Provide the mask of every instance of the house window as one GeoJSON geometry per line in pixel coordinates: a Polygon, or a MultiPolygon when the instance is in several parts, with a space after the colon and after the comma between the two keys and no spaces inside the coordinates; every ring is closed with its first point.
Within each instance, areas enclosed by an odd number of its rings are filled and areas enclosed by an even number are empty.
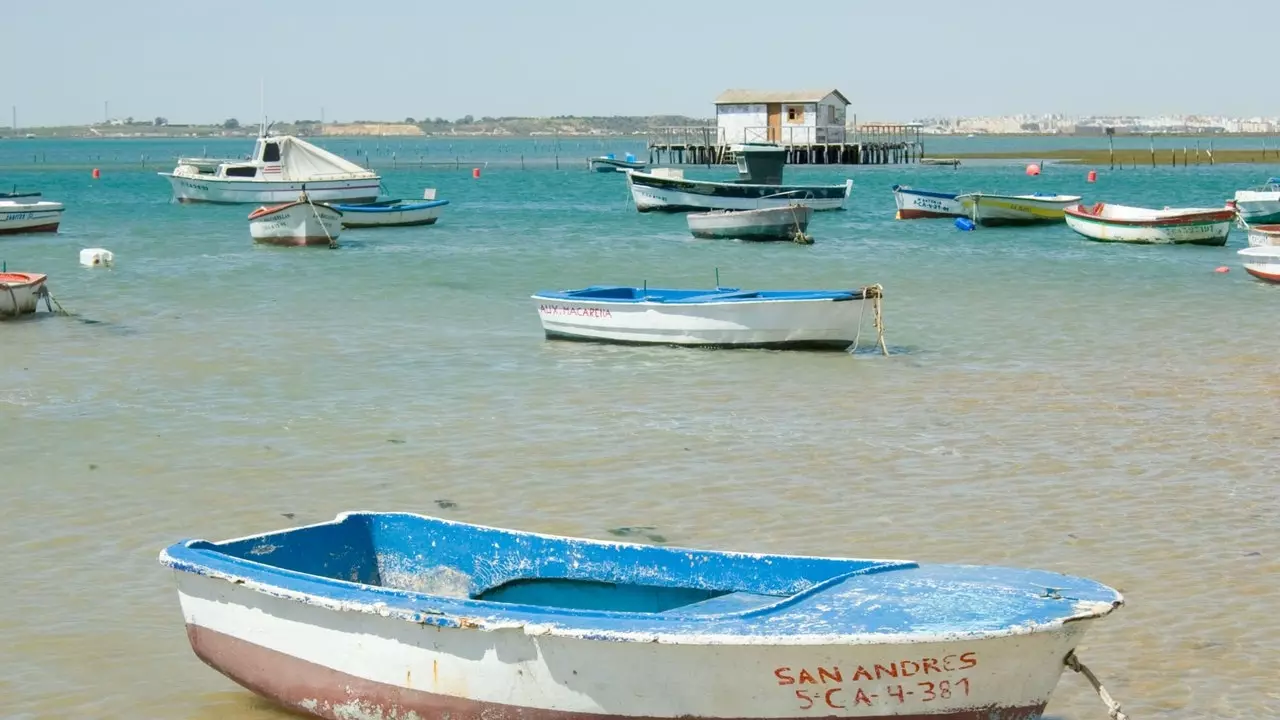
{"type": "Polygon", "coordinates": [[[804,106],[787,106],[786,111],[786,119],[788,123],[804,123],[804,106]]]}
{"type": "Polygon", "coordinates": [[[828,105],[828,124],[835,125],[839,124],[838,113],[838,108],[834,105],[828,105]]]}
{"type": "Polygon", "coordinates": [[[264,162],[280,162],[280,154],[279,145],[276,143],[265,143],[262,160],[264,162]]]}

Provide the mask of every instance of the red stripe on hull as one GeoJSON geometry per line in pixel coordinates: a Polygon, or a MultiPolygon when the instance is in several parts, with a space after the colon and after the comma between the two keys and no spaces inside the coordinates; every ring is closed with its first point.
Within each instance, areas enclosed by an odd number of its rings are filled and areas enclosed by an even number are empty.
{"type": "Polygon", "coordinates": [[[898,211],[899,219],[914,219],[959,217],[959,216],[947,213],[943,213],[916,209],[903,209],[898,211]]]}
{"type": "Polygon", "coordinates": [[[0,228],[0,234],[16,234],[42,232],[56,232],[61,221],[42,225],[27,227],[10,229],[4,228],[0,228]]]}
{"type": "Polygon", "coordinates": [[[1266,281],[1276,283],[1280,283],[1280,273],[1269,273],[1252,269],[1247,266],[1245,268],[1247,273],[1256,278],[1266,281]]]}
{"type": "MultiPolygon", "coordinates": [[[[483,702],[369,681],[303,660],[196,625],[187,624],[187,634],[194,651],[202,661],[251,691],[300,713],[333,720],[354,716],[353,709],[363,718],[399,718],[414,717],[456,720],[672,720],[645,716],[539,709],[483,702]]],[[[985,707],[935,714],[860,716],[867,719],[892,718],[899,720],[1035,720],[1043,715],[1044,704],[1030,707],[1010,708],[985,707]]],[[[807,715],[785,720],[809,719],[821,716],[807,715]]],[[[751,720],[747,718],[719,718],[716,720],[751,720]]],[[[695,720],[695,716],[680,717],[695,720]]]]}

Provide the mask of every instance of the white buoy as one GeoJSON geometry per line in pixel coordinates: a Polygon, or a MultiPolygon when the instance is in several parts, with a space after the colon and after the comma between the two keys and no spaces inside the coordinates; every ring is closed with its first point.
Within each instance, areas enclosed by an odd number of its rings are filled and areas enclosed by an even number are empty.
{"type": "Polygon", "coordinates": [[[108,266],[113,264],[113,255],[110,251],[100,248],[87,248],[80,251],[79,259],[81,265],[89,267],[104,266],[108,266]]]}

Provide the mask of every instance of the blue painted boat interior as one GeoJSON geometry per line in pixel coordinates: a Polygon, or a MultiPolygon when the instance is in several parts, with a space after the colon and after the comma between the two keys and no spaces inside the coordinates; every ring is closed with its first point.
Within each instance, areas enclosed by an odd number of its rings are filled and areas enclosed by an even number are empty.
{"type": "Polygon", "coordinates": [[[333,204],[332,206],[344,213],[382,213],[424,209],[448,205],[449,200],[440,200],[409,202],[404,202],[400,200],[388,200],[379,202],[360,204],[333,204]]]}
{"type": "Polygon", "coordinates": [[[784,300],[849,300],[862,298],[861,291],[813,290],[746,291],[736,288],[696,289],[670,289],[626,286],[599,285],[576,290],[550,291],[540,291],[533,297],[551,300],[578,300],[629,303],[697,304],[741,301],[784,300]]]}
{"type": "Polygon", "coordinates": [[[740,635],[984,632],[1078,616],[1080,601],[1120,604],[1118,592],[1090,580],[1041,571],[979,566],[923,565],[910,561],[752,554],[663,547],[560,537],[472,525],[407,513],[343,513],[334,521],[223,542],[189,540],[167,547],[160,560],[174,569],[304,595],[370,607],[418,622],[451,626],[483,620],[545,622],[590,634],[614,632],[725,633],[740,635]]]}

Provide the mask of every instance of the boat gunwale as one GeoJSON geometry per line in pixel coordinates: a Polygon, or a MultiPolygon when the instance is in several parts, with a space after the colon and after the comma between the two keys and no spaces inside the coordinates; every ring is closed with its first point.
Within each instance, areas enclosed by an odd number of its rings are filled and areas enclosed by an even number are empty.
{"type": "Polygon", "coordinates": [[[937,191],[919,190],[909,186],[897,185],[893,185],[892,189],[895,194],[902,194],[915,195],[939,199],[954,200],[961,196],[957,193],[949,193],[937,191]]]}
{"type": "MultiPolygon", "coordinates": [[[[616,298],[588,298],[567,296],[563,293],[582,291],[586,288],[574,291],[541,291],[529,296],[534,300],[547,300],[563,302],[576,302],[590,304],[606,304],[624,306],[683,306],[765,304],[804,302],[842,302],[871,299],[864,289],[852,290],[841,290],[789,291],[800,293],[814,293],[810,296],[780,297],[732,297],[736,294],[767,292],[790,292],[786,291],[759,291],[725,290],[719,293],[713,291],[672,300],[652,299],[656,296],[646,295],[632,299],[616,298]]],[[[649,292],[667,290],[662,288],[655,288],[649,292]]],[[[631,287],[632,290],[642,291],[642,288],[631,287]]],[[[603,286],[608,287],[629,287],[625,286],[603,286]]]]}
{"type": "Polygon", "coordinates": [[[331,207],[343,213],[385,213],[424,210],[448,205],[450,201],[446,199],[426,201],[415,201],[411,203],[399,204],[379,204],[375,203],[361,204],[355,204],[342,202],[332,203],[331,207]]]}
{"type": "MultiPolygon", "coordinates": [[[[1063,208],[1066,214],[1076,219],[1104,224],[1134,227],[1147,227],[1156,228],[1173,226],[1229,223],[1235,218],[1236,210],[1228,208],[1215,209],[1203,208],[1187,208],[1190,212],[1161,218],[1135,219],[1108,218],[1091,213],[1082,203],[1075,206],[1063,208]]],[[[1150,210],[1151,209],[1117,205],[1116,207],[1150,210]]]]}
{"type": "Polygon", "coordinates": [[[310,205],[319,212],[319,208],[325,208],[341,217],[343,212],[332,206],[325,203],[314,203],[310,201],[300,200],[294,200],[274,206],[261,206],[249,214],[248,220],[253,221],[274,213],[283,211],[299,205],[310,205]]]}
{"type": "Polygon", "coordinates": [[[1261,246],[1249,246],[1237,250],[1237,254],[1246,258],[1256,258],[1261,261],[1271,261],[1280,264],[1280,246],[1271,246],[1263,245],[1261,246]]]}
{"type": "Polygon", "coordinates": [[[21,288],[33,287],[45,282],[48,278],[47,274],[41,273],[34,273],[18,271],[8,271],[0,272],[0,289],[21,288]],[[21,276],[26,279],[22,281],[11,281],[4,279],[7,276],[21,276]]]}
{"type": "Polygon", "coordinates": [[[1062,203],[1077,203],[1084,197],[1073,195],[1009,195],[979,192],[971,192],[956,195],[955,200],[973,199],[977,200],[986,199],[1004,201],[1033,202],[1043,202],[1056,206],[1062,203]]]}
{"type": "MultiPolygon", "coordinates": [[[[989,639],[1026,635],[1056,630],[1074,622],[1099,619],[1122,607],[1126,601],[1120,591],[1090,580],[1114,593],[1114,601],[1078,601],[1071,612],[1042,622],[1024,622],[993,629],[938,631],[791,633],[698,631],[697,627],[712,621],[765,615],[810,598],[853,577],[922,568],[916,561],[884,559],[794,555],[663,547],[671,553],[703,553],[735,558],[782,560],[858,561],[869,564],[849,572],[839,573],[789,596],[779,596],[779,602],[742,611],[691,616],[650,613],[569,609],[460,598],[365,584],[292,570],[193,545],[200,544],[222,546],[267,538],[287,532],[340,524],[351,516],[396,515],[418,518],[446,526],[484,530],[517,537],[528,537],[604,547],[653,547],[637,543],[590,539],[480,525],[413,513],[379,513],[371,511],[343,511],[332,520],[218,541],[183,539],[161,550],[159,562],[172,570],[226,581],[269,596],[342,612],[353,611],[399,619],[423,625],[489,631],[520,629],[531,635],[549,635],[587,640],[697,645],[893,645],[989,639]],[[687,628],[683,631],[568,626],[563,621],[573,619],[638,620],[657,620],[687,628]],[[335,588],[341,593],[321,594],[277,582],[263,582],[252,575],[335,588]],[[478,614],[501,608],[505,613],[478,614]]],[[[934,564],[926,567],[1005,569],[994,566],[934,564]]]]}
{"type": "MultiPolygon", "coordinates": [[[[853,178],[846,178],[844,183],[829,185],[799,185],[737,182],[738,181],[720,181],[665,177],[642,171],[632,171],[626,174],[628,182],[634,182],[634,176],[641,176],[658,180],[658,184],[667,183],[690,183],[695,184],[728,187],[761,188],[775,188],[779,191],[774,195],[790,192],[819,189],[824,190],[844,189],[846,199],[850,196],[853,184],[853,178]]],[[[756,200],[772,199],[763,197],[756,200]]]]}

